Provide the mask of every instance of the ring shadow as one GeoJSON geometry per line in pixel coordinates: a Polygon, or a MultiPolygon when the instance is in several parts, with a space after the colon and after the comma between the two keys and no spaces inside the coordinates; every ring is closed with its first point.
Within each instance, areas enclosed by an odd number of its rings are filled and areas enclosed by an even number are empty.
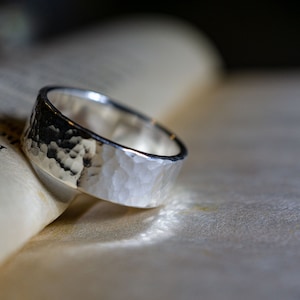
{"type": "Polygon", "coordinates": [[[59,243],[69,243],[77,245],[81,243],[97,243],[106,246],[116,243],[122,244],[125,246],[147,241],[150,242],[164,237],[172,232],[170,219],[167,216],[174,218],[175,214],[169,214],[169,205],[153,208],[145,209],[133,208],[111,203],[103,200],[96,199],[86,195],[81,195],[75,199],[65,212],[58,218],[50,224],[37,236],[31,242],[39,242],[44,241],[52,244],[59,243]]]}

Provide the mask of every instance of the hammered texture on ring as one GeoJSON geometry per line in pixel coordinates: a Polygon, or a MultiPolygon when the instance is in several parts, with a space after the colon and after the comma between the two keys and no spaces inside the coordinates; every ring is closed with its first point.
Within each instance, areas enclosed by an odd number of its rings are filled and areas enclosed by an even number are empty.
{"type": "Polygon", "coordinates": [[[24,130],[22,138],[22,148],[35,170],[44,173],[49,177],[72,188],[101,199],[128,206],[145,208],[157,206],[167,202],[169,191],[175,182],[187,153],[185,146],[174,134],[155,122],[151,119],[97,92],[65,87],[51,87],[43,87],[39,93],[31,115],[24,130]]]}

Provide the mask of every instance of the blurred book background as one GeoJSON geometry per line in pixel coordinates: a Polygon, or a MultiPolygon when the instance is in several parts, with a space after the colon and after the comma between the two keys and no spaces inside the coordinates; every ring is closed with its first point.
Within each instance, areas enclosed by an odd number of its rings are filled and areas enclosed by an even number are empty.
{"type": "Polygon", "coordinates": [[[0,40],[2,52],[27,44],[51,38],[114,18],[124,15],[138,13],[160,13],[182,18],[198,28],[214,43],[223,58],[226,69],[230,71],[253,68],[257,69],[284,68],[298,68],[300,64],[300,44],[298,39],[300,30],[299,5],[296,1],[270,1],[264,0],[257,3],[248,0],[244,1],[223,1],[219,0],[193,1],[137,1],[73,0],[26,0],[6,1],[0,0],[0,40]]]}

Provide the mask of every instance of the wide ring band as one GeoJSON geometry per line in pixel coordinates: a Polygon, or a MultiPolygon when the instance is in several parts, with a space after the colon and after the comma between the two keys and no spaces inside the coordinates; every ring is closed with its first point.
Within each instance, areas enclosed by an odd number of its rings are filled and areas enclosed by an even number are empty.
{"type": "MultiPolygon", "coordinates": [[[[159,206],[167,201],[170,189],[176,180],[184,159],[187,155],[186,147],[174,134],[148,117],[121,104],[98,92],[68,87],[47,86],[40,90],[31,115],[24,130],[21,141],[23,150],[38,174],[56,181],[58,185],[67,186],[78,191],[86,193],[101,199],[128,206],[145,208],[159,206]]],[[[54,190],[56,185],[52,183],[52,187],[54,190]]]]}

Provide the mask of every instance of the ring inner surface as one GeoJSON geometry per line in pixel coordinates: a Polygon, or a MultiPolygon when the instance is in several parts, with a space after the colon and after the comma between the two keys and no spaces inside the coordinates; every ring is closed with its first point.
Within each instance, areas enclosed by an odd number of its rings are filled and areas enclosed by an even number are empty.
{"type": "Polygon", "coordinates": [[[99,98],[91,99],[88,97],[88,93],[84,94],[70,89],[61,89],[49,91],[47,96],[51,103],[64,115],[81,126],[90,130],[98,135],[107,139],[113,142],[133,149],[151,154],[163,156],[172,156],[180,153],[180,147],[174,140],[174,136],[167,133],[154,125],[151,121],[142,119],[141,117],[116,106],[109,102],[107,97],[94,93],[99,98]]]}

